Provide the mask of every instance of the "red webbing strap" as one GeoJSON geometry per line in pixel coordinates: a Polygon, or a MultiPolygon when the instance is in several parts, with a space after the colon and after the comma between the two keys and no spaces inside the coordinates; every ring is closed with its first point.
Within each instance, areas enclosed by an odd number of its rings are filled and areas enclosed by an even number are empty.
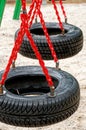
{"type": "MultiPolygon", "coordinates": [[[[53,83],[51,78],[46,67],[45,66],[44,61],[43,61],[41,56],[38,50],[38,49],[35,44],[33,39],[32,38],[32,37],[29,31],[28,30],[28,26],[29,28],[28,24],[28,20],[29,16],[27,18],[27,13],[26,15],[24,14],[21,15],[23,16],[22,19],[24,18],[25,19],[27,19],[27,24],[25,21],[26,25],[25,26],[27,27],[24,28],[27,36],[30,42],[31,46],[34,51],[35,54],[39,61],[39,65],[40,64],[45,75],[49,85],[51,88],[53,85],[53,83]],[[25,16],[25,18],[23,17],[25,16]]],[[[37,2],[36,5],[37,4],[35,8],[37,8],[33,11],[36,13],[38,13],[36,11],[38,6],[40,11],[40,7],[42,3],[42,1],[38,2],[36,1],[37,2]]],[[[31,20],[30,25],[31,27],[32,22],[31,20]]],[[[35,15],[34,14],[32,18],[34,18],[35,15]]],[[[35,0],[34,2],[35,4],[35,0]]]]}
{"type": "Polygon", "coordinates": [[[59,2],[61,6],[62,11],[65,18],[66,20],[67,18],[66,11],[65,11],[62,0],[59,0],[59,2]]]}
{"type": "Polygon", "coordinates": [[[42,25],[46,38],[51,51],[53,57],[55,62],[59,61],[58,60],[58,59],[54,50],[54,48],[48,33],[44,20],[42,14],[40,10],[40,7],[42,3],[42,1],[40,0],[38,3],[36,0],[36,9],[34,11],[32,18],[30,22],[30,26],[28,27],[31,27],[32,23],[33,20],[36,12],[37,11],[38,16],[39,14],[40,20],[40,21],[42,25]]]}
{"type": "Polygon", "coordinates": [[[36,6],[33,12],[33,14],[29,23],[29,29],[31,26],[33,21],[37,11],[36,6]]]}
{"type": "Polygon", "coordinates": [[[54,7],[57,17],[58,22],[59,20],[59,25],[62,31],[63,32],[64,32],[64,28],[62,23],[61,20],[58,10],[56,5],[55,0],[52,0],[52,3],[54,7]]]}
{"type": "MultiPolygon", "coordinates": [[[[49,46],[50,50],[55,62],[59,61],[58,60],[56,53],[54,50],[54,48],[53,43],[52,43],[49,35],[48,32],[47,28],[44,21],[43,16],[40,10],[40,4],[38,4],[36,0],[36,2],[38,7],[37,6],[38,11],[37,9],[40,20],[41,24],[42,24],[43,30],[45,34],[47,42],[49,46]]],[[[41,0],[40,1],[41,4],[41,0]]]]}
{"type": "MultiPolygon", "coordinates": [[[[36,55],[39,60],[39,62],[42,68],[47,80],[50,87],[54,86],[53,85],[52,79],[51,78],[46,67],[45,66],[45,65],[39,52],[38,49],[35,44],[29,31],[28,30],[28,18],[27,14],[21,14],[21,18],[22,22],[21,24],[20,31],[18,33],[18,37],[16,39],[13,50],[12,51],[12,52],[7,65],[4,73],[2,76],[2,78],[0,82],[1,85],[3,85],[7,77],[8,73],[10,69],[10,67],[15,56],[15,58],[17,58],[17,54],[22,42],[24,34],[26,33],[27,36],[30,42],[31,46],[34,51],[36,55]]],[[[22,8],[26,10],[27,9],[23,6],[21,7],[24,7],[22,8]]],[[[21,0],[23,1],[25,0],[21,0]]],[[[22,3],[23,5],[23,2],[22,3]]]]}
{"type": "Polygon", "coordinates": [[[36,13],[35,2],[34,1],[32,1],[33,4],[30,6],[30,9],[31,11],[29,11],[29,13],[27,15],[28,15],[28,20],[31,21],[28,24],[29,25],[29,28],[31,27],[33,20],[34,20],[35,14],[36,13]],[[35,10],[33,11],[33,9],[35,10]],[[32,16],[31,15],[32,14],[32,16]],[[35,8],[35,9],[34,8],[35,8]],[[33,11],[33,12],[32,11],[33,11]],[[31,17],[31,18],[30,18],[31,17]],[[31,19],[31,20],[30,19],[31,19]]]}
{"type": "Polygon", "coordinates": [[[30,22],[30,26],[28,27],[31,27],[32,23],[33,20],[36,12],[37,11],[38,16],[39,14],[40,20],[40,21],[42,25],[46,38],[51,51],[53,57],[55,62],[59,61],[58,60],[58,59],[54,50],[54,48],[48,33],[44,20],[42,14],[40,10],[40,7],[42,3],[42,1],[41,0],[37,2],[36,0],[36,9],[35,9],[33,14],[32,19],[30,22]]]}
{"type": "MultiPolygon", "coordinates": [[[[4,83],[7,77],[8,73],[10,69],[10,67],[15,56],[15,60],[17,57],[17,53],[21,45],[23,39],[24,33],[23,29],[21,29],[18,34],[18,36],[15,42],[15,44],[12,50],[12,52],[7,65],[4,72],[2,76],[2,78],[0,82],[1,85],[4,85],[4,83]]],[[[21,28],[23,28],[22,26],[21,28]]]]}
{"type": "Polygon", "coordinates": [[[38,16],[39,14],[40,20],[40,21],[42,25],[46,38],[51,51],[51,53],[53,57],[55,62],[59,61],[58,60],[57,56],[54,50],[54,48],[48,33],[44,20],[41,12],[40,9],[42,2],[42,0],[41,0],[37,2],[36,0],[36,8],[35,6],[36,10],[35,8],[32,18],[32,21],[31,19],[30,23],[29,27],[31,27],[32,23],[33,20],[36,12],[37,11],[38,16]]]}
{"type": "Polygon", "coordinates": [[[22,10],[26,10],[26,0],[21,0],[22,10]]]}
{"type": "Polygon", "coordinates": [[[28,30],[28,26],[25,30],[27,36],[30,42],[30,44],[35,54],[39,61],[40,66],[41,66],[44,73],[48,82],[48,84],[51,88],[53,86],[53,82],[50,75],[49,76],[48,70],[45,66],[44,61],[43,61],[41,56],[35,43],[34,44],[34,40],[33,40],[31,35],[29,31],[28,30]]]}
{"type": "Polygon", "coordinates": [[[41,66],[44,73],[48,82],[49,86],[52,87],[53,85],[52,79],[51,78],[46,67],[45,66],[44,61],[43,61],[41,56],[35,43],[34,42],[34,41],[28,29],[28,19],[27,14],[22,14],[22,21],[25,20],[24,25],[24,29],[27,37],[30,42],[30,44],[35,54],[39,61],[40,66],[41,66]]]}
{"type": "MultiPolygon", "coordinates": [[[[30,9],[28,13],[28,23],[31,17],[32,12],[34,7],[34,0],[30,6],[30,9]]],[[[14,60],[15,62],[16,58],[15,56],[13,60],[14,60]]],[[[20,26],[20,28],[21,28],[21,27],[20,26]]],[[[20,48],[19,47],[19,49],[20,49],[20,48]]],[[[19,51],[19,50],[18,49],[18,51],[19,51]]]]}
{"type": "MultiPolygon", "coordinates": [[[[32,14],[31,20],[29,26],[30,27],[31,27],[33,19],[34,19],[34,18],[36,14],[36,18],[38,14],[37,10],[38,6],[35,2],[35,0],[33,0],[36,5],[34,11],[33,12],[33,16],[32,14]]],[[[41,2],[39,1],[38,3],[40,8],[41,8],[42,0],[41,2]]]]}
{"type": "Polygon", "coordinates": [[[35,16],[36,10],[37,9],[35,9],[31,18],[31,20],[29,24],[29,27],[30,29],[33,22],[35,16]]]}
{"type": "MultiPolygon", "coordinates": [[[[17,57],[17,52],[19,51],[23,38],[23,37],[25,33],[24,31],[23,20],[20,26],[20,32],[19,30],[18,35],[15,41],[14,46],[12,50],[11,55],[8,61],[8,63],[2,76],[2,79],[0,81],[0,85],[4,85],[4,83],[7,77],[9,71],[12,63],[14,59],[15,61],[17,57]]],[[[33,7],[34,3],[33,5],[34,2],[33,2],[30,7],[29,14],[28,12],[28,17],[29,19],[31,15],[30,15],[32,11],[34,6],[33,7]]]]}
{"type": "MultiPolygon", "coordinates": [[[[50,75],[49,76],[48,70],[45,66],[44,61],[43,61],[41,56],[35,43],[34,44],[34,40],[33,40],[31,35],[28,29],[29,28],[28,23],[28,15],[26,14],[22,14],[22,19],[26,20],[25,21],[24,25],[25,23],[24,27],[26,34],[30,42],[30,44],[35,54],[39,61],[39,65],[40,64],[45,75],[49,85],[51,88],[53,86],[53,82],[50,75]]],[[[39,7],[40,10],[41,3],[43,2],[38,2],[37,4],[39,7]]],[[[37,10],[37,7],[36,8],[37,10]]],[[[33,17],[34,17],[34,16],[33,15],[33,17]]],[[[32,23],[32,22],[31,21],[31,23],[32,23]]]]}

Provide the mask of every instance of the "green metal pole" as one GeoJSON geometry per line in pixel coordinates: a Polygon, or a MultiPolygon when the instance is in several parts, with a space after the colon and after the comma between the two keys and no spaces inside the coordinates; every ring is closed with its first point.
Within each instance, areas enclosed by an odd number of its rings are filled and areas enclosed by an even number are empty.
{"type": "Polygon", "coordinates": [[[1,0],[0,0],[0,4],[1,2],[1,0]]]}
{"type": "Polygon", "coordinates": [[[6,0],[0,0],[0,26],[2,21],[4,10],[6,2],[6,0]]]}
{"type": "Polygon", "coordinates": [[[21,9],[21,0],[16,0],[16,3],[14,12],[13,19],[15,20],[19,20],[20,13],[21,9]]]}

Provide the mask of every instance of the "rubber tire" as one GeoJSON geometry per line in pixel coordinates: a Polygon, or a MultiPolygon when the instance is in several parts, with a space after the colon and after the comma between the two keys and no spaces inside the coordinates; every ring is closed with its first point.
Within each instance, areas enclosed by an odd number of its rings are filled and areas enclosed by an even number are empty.
{"type": "MultiPolygon", "coordinates": [[[[46,23],[46,26],[48,30],[50,29],[50,31],[47,32],[53,33],[55,31],[56,33],[57,29],[60,33],[61,34],[50,35],[51,40],[53,44],[56,54],[58,58],[58,59],[62,59],[71,57],[77,54],[78,53],[79,53],[83,46],[83,34],[81,30],[77,27],[73,25],[69,24],[67,24],[63,23],[64,27],[64,28],[66,32],[63,36],[61,33],[61,31],[59,27],[59,24],[55,23],[46,23]]],[[[37,46],[39,51],[42,56],[43,59],[46,60],[53,60],[53,58],[51,54],[51,52],[47,43],[45,35],[43,33],[42,27],[40,23],[36,23],[38,24],[33,24],[30,30],[31,33],[35,43],[37,46]],[[42,33],[42,35],[38,35],[41,33],[42,33]],[[40,30],[41,28],[41,32],[40,30]]],[[[19,52],[19,53],[24,56],[27,57],[31,58],[36,59],[36,57],[34,53],[26,36],[25,35],[19,52]]],[[[19,30],[18,29],[15,35],[15,39],[16,38],[19,30]]]]}
{"type": "MultiPolygon", "coordinates": [[[[6,86],[4,86],[5,95],[0,96],[0,121],[8,124],[17,126],[26,127],[36,127],[48,125],[59,122],[71,116],[77,109],[79,105],[80,97],[80,92],[79,85],[77,81],[73,76],[68,73],[61,70],[56,71],[58,70],[52,68],[48,68],[48,70],[51,76],[53,77],[57,80],[58,84],[56,87],[55,92],[55,97],[51,97],[49,96],[50,92],[44,94],[39,96],[29,97],[30,98],[20,95],[14,94],[8,90],[6,86]]],[[[9,74],[5,83],[11,79],[15,82],[15,77],[19,76],[36,75],[44,75],[40,67],[34,66],[36,67],[30,67],[26,66],[28,67],[19,67],[10,70],[9,74]]],[[[1,70],[0,75],[0,79],[3,72],[1,70]]],[[[20,81],[20,85],[21,87],[21,83],[20,81]]],[[[40,88],[42,89],[41,85],[40,88]]],[[[33,83],[33,80],[32,81],[33,83]]]]}

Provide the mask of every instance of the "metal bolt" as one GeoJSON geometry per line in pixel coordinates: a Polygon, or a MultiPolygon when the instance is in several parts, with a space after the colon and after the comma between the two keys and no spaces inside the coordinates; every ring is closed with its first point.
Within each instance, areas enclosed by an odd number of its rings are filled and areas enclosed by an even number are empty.
{"type": "Polygon", "coordinates": [[[27,14],[27,10],[22,10],[23,14],[27,14]]]}
{"type": "Polygon", "coordinates": [[[37,16],[35,19],[35,23],[39,22],[37,20],[37,16]]]}
{"type": "Polygon", "coordinates": [[[15,60],[13,60],[12,64],[12,68],[15,68],[15,60]]]}
{"type": "Polygon", "coordinates": [[[0,95],[3,95],[3,87],[0,83],[0,95]]]}
{"type": "Polygon", "coordinates": [[[67,16],[65,19],[65,23],[67,23],[67,16]]]}
{"type": "Polygon", "coordinates": [[[62,32],[63,36],[65,34],[65,30],[63,28],[62,32]]]}
{"type": "Polygon", "coordinates": [[[60,61],[56,62],[56,68],[58,71],[59,67],[59,62],[60,61]]]}
{"type": "Polygon", "coordinates": [[[50,96],[53,97],[54,97],[54,95],[55,87],[53,86],[51,87],[50,88],[50,96]]]}

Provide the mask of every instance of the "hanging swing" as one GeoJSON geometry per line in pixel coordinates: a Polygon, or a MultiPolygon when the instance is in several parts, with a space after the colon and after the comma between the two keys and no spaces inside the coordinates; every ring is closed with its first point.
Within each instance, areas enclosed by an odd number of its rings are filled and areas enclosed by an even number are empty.
{"type": "MultiPolygon", "coordinates": [[[[71,75],[70,74],[59,69],[58,63],[58,58],[54,49],[54,47],[48,33],[47,28],[43,19],[42,13],[41,13],[40,9],[42,2],[42,0],[33,0],[30,6],[30,10],[27,14],[26,6],[26,2],[25,0],[21,0],[22,10],[23,11],[21,15],[21,23],[20,28],[18,32],[18,36],[16,38],[14,46],[12,50],[12,52],[7,65],[5,69],[5,71],[0,71],[0,112],[1,116],[0,117],[0,121],[11,125],[27,127],[34,127],[48,125],[59,122],[67,118],[73,114],[77,109],[79,104],[80,96],[80,92],[79,85],[76,79],[71,75]],[[39,52],[38,48],[35,43],[30,32],[30,28],[32,24],[35,14],[39,15],[42,26],[51,52],[51,54],[56,64],[56,68],[46,68],[44,62],[40,53],[39,52]],[[23,38],[25,34],[29,40],[29,43],[33,50],[38,60],[41,67],[35,66],[27,66],[17,67],[15,66],[15,62],[17,58],[17,54],[21,47],[23,38]],[[31,15],[34,10],[34,12],[32,16],[31,15]],[[11,67],[12,64],[12,69],[11,67]]],[[[64,35],[64,28],[59,18],[59,24],[61,28],[62,32],[62,35],[64,35]]]]}
{"type": "MultiPolygon", "coordinates": [[[[58,59],[62,59],[71,57],[79,53],[81,50],[83,46],[83,34],[80,28],[77,27],[73,25],[67,23],[67,16],[63,5],[62,0],[59,1],[65,20],[65,23],[62,23],[59,14],[58,10],[54,1],[55,0],[52,0],[52,3],[54,7],[56,13],[57,19],[59,22],[60,23],[54,22],[47,22],[45,23],[53,45],[55,51],[58,58],[58,59]],[[65,34],[63,35],[62,36],[62,31],[65,34]]],[[[43,31],[44,29],[43,25],[40,24],[42,23],[35,23],[31,25],[30,31],[31,33],[36,45],[37,46],[39,51],[41,55],[44,60],[53,60],[53,55],[52,57],[50,49],[47,43],[49,42],[46,39],[45,32],[43,31]]],[[[30,45],[28,38],[25,36],[24,36],[21,47],[20,48],[19,53],[24,56],[27,57],[35,59],[37,59],[33,50],[30,45]]],[[[19,29],[18,29],[15,34],[15,39],[16,39],[19,29]]],[[[40,18],[39,14],[38,15],[40,18]]],[[[34,12],[33,14],[35,14],[34,12]]]]}

